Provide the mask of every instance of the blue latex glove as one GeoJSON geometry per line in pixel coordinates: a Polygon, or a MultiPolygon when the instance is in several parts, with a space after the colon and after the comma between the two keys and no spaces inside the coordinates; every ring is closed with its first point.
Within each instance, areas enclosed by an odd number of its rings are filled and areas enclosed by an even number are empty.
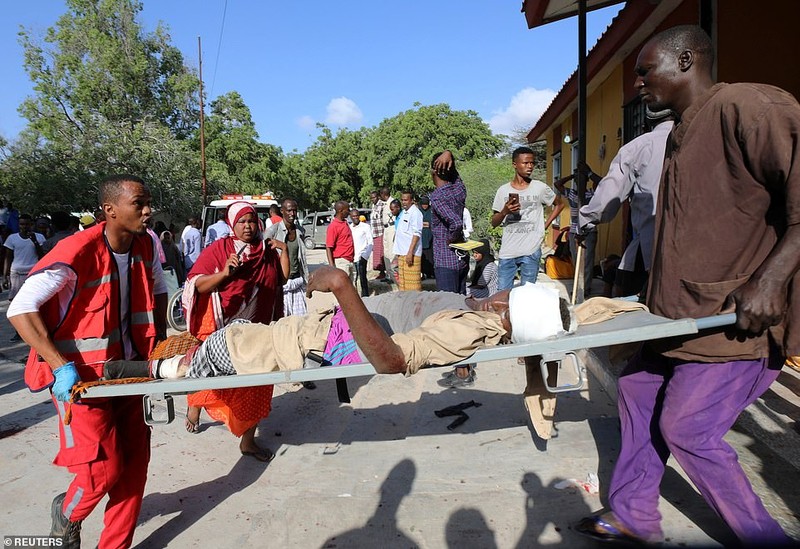
{"type": "Polygon", "coordinates": [[[69,401],[71,394],[72,387],[81,380],[76,368],[74,362],[69,362],[54,370],[53,371],[55,381],[52,387],[52,391],[57,400],[64,402],[69,401]]]}

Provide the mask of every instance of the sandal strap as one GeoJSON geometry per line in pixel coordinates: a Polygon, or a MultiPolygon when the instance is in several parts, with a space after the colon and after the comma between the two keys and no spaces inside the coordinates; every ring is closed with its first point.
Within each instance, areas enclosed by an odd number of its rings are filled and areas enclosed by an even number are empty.
{"type": "Polygon", "coordinates": [[[595,516],[595,526],[601,528],[611,535],[625,537],[629,537],[629,536],[611,523],[607,521],[600,516],[595,516]]]}

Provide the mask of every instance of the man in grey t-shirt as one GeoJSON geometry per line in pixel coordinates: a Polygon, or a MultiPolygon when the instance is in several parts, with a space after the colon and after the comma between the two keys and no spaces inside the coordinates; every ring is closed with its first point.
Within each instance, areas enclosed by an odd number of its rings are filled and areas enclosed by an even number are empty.
{"type": "Polygon", "coordinates": [[[536,283],[541,255],[541,246],[545,231],[558,216],[564,207],[562,200],[551,188],[541,181],[530,179],[534,166],[534,153],[529,147],[518,147],[512,154],[512,161],[515,171],[515,177],[508,183],[503,185],[497,190],[492,206],[493,212],[491,223],[493,227],[504,226],[501,247],[499,253],[499,273],[498,290],[511,289],[518,271],[522,282],[536,283]],[[549,217],[544,222],[544,208],[551,205],[555,206],[549,217]]]}

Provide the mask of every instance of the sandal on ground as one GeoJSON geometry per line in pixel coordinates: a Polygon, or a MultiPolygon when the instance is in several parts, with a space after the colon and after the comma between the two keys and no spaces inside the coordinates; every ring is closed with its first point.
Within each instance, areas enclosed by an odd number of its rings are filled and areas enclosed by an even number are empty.
{"type": "Polygon", "coordinates": [[[185,422],[185,427],[187,432],[195,434],[200,432],[200,419],[198,413],[198,418],[194,421],[189,417],[190,411],[190,407],[187,407],[185,422]]]}
{"type": "Polygon", "coordinates": [[[267,463],[273,460],[275,456],[273,452],[268,449],[259,448],[257,451],[240,450],[242,455],[252,457],[259,461],[267,463]]]}
{"type": "Polygon", "coordinates": [[[643,547],[648,544],[642,539],[629,532],[614,519],[613,515],[607,514],[596,515],[582,519],[574,528],[577,533],[599,542],[607,542],[616,546],[643,547]]]}

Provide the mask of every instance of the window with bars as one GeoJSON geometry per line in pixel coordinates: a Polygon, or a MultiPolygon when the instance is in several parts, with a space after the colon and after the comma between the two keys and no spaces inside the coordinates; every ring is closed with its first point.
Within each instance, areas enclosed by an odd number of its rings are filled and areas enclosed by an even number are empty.
{"type": "Polygon", "coordinates": [[[570,173],[574,174],[577,170],[577,166],[578,158],[580,153],[579,148],[580,150],[580,144],[577,140],[572,142],[571,147],[571,169],[570,173]]]}
{"type": "Polygon", "coordinates": [[[552,172],[553,182],[554,182],[562,177],[562,162],[561,151],[557,151],[553,156],[552,163],[553,161],[553,168],[552,172]]]}
{"type": "Polygon", "coordinates": [[[623,140],[623,144],[627,143],[646,132],[646,114],[645,106],[637,95],[636,98],[624,106],[623,140]]]}

